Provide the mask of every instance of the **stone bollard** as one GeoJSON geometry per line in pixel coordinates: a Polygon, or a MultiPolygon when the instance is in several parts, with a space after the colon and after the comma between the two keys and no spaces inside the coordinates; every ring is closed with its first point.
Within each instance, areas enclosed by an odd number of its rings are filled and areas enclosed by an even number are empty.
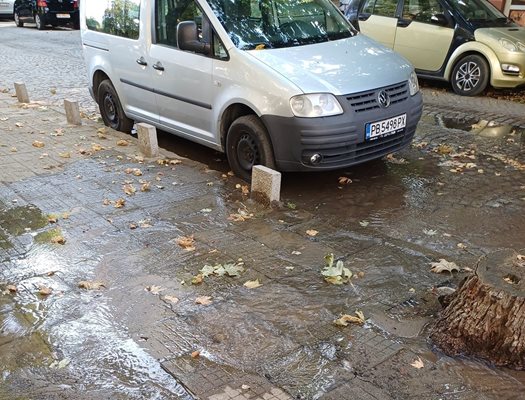
{"type": "Polygon", "coordinates": [[[253,198],[264,203],[270,204],[281,201],[280,200],[281,173],[267,167],[261,165],[257,165],[252,168],[251,194],[253,198]]]}
{"type": "Polygon", "coordinates": [[[78,101],[64,100],[64,106],[66,114],[67,121],[69,124],[76,125],[82,125],[79,109],[78,101]]]}
{"type": "Polygon", "coordinates": [[[158,157],[159,152],[156,129],[155,127],[149,124],[145,123],[137,123],[137,132],[139,144],[139,149],[144,156],[149,157],[158,157]]]}
{"type": "Polygon", "coordinates": [[[30,101],[27,89],[24,82],[15,82],[14,85],[18,102],[23,103],[30,103],[30,101]]]}

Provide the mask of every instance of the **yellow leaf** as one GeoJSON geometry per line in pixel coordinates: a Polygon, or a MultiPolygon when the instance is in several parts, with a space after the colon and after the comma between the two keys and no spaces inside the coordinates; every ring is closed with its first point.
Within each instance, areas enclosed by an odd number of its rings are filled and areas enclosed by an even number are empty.
{"type": "Polygon", "coordinates": [[[319,232],[317,230],[311,229],[309,230],[307,230],[306,233],[307,235],[312,237],[316,236],[319,232]]]}
{"type": "Polygon", "coordinates": [[[116,142],[117,146],[128,146],[129,142],[127,140],[121,139],[116,142]]]}
{"type": "Polygon", "coordinates": [[[179,302],[179,299],[177,297],[173,296],[165,295],[167,296],[163,296],[162,299],[168,302],[175,304],[179,302]]]}
{"type": "Polygon", "coordinates": [[[116,208],[120,208],[124,207],[125,203],[125,199],[121,198],[119,198],[115,203],[114,207],[116,208]]]}
{"type": "Polygon", "coordinates": [[[192,278],[191,282],[193,285],[197,285],[202,283],[204,278],[203,274],[198,274],[192,278]]]}
{"type": "Polygon", "coordinates": [[[196,298],[195,303],[201,305],[208,305],[212,304],[212,298],[209,296],[201,296],[196,298]]]}
{"type": "Polygon", "coordinates": [[[64,245],[66,241],[64,237],[60,235],[58,235],[51,238],[51,243],[57,244],[64,245]]]}
{"type": "Polygon", "coordinates": [[[71,153],[69,152],[62,152],[64,153],[59,153],[59,156],[62,158],[71,158],[71,153]]]}
{"type": "Polygon", "coordinates": [[[244,286],[250,289],[258,288],[258,287],[262,286],[262,285],[257,278],[256,280],[251,280],[244,283],[244,286]]]}
{"type": "Polygon", "coordinates": [[[195,249],[195,245],[194,247],[195,242],[193,234],[189,236],[183,236],[176,239],[176,243],[185,250],[188,251],[194,251],[195,249]]]}
{"type": "Polygon", "coordinates": [[[352,180],[350,178],[343,176],[342,176],[338,178],[338,183],[341,185],[346,185],[352,183],[352,180]]]}
{"type": "Polygon", "coordinates": [[[45,146],[45,143],[41,142],[42,141],[35,140],[34,142],[33,140],[32,146],[37,148],[41,148],[45,146]]]}
{"type": "Polygon", "coordinates": [[[417,369],[422,369],[424,366],[424,364],[420,357],[418,357],[414,362],[410,364],[412,366],[417,369]]]}
{"type": "Polygon", "coordinates": [[[365,320],[364,314],[360,311],[355,311],[356,316],[354,316],[346,314],[342,315],[340,318],[333,321],[334,325],[339,326],[348,326],[349,323],[364,324],[365,320]]]}
{"type": "Polygon", "coordinates": [[[127,184],[123,186],[123,189],[124,193],[130,196],[135,194],[136,190],[134,186],[131,184],[127,184]]]}
{"type": "Polygon", "coordinates": [[[141,192],[146,192],[150,191],[150,182],[146,182],[141,185],[141,192]]]}
{"type": "Polygon", "coordinates": [[[81,288],[89,290],[96,290],[107,287],[105,285],[105,284],[99,281],[81,281],[78,283],[78,287],[81,288]]]}
{"type": "Polygon", "coordinates": [[[51,294],[53,289],[45,286],[41,286],[38,293],[43,296],[46,296],[51,294]]]}
{"type": "Polygon", "coordinates": [[[261,50],[265,49],[265,44],[258,44],[257,46],[256,44],[255,50],[261,50]]]}

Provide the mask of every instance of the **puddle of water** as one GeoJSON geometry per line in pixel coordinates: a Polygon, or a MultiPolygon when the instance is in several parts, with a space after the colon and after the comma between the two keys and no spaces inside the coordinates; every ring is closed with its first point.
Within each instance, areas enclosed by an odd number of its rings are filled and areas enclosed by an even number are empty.
{"type": "Polygon", "coordinates": [[[449,129],[456,129],[474,133],[479,136],[489,138],[504,138],[511,134],[523,137],[525,134],[525,129],[519,127],[506,124],[500,124],[494,121],[482,120],[475,118],[466,117],[461,119],[441,116],[425,116],[421,119],[424,122],[437,125],[449,129]]]}

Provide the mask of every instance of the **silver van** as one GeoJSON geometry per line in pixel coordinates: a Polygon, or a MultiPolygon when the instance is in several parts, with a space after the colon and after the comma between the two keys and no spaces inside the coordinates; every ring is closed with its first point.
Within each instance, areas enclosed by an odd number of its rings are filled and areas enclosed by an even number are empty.
{"type": "Polygon", "coordinates": [[[356,31],[330,0],[90,0],[80,2],[82,43],[88,70],[90,90],[99,107],[105,124],[117,130],[130,131],[134,121],[146,122],[165,130],[226,153],[231,168],[240,178],[249,179],[252,166],[260,164],[283,171],[336,169],[368,161],[401,149],[411,142],[422,111],[422,99],[413,67],[402,57],[356,31]]]}

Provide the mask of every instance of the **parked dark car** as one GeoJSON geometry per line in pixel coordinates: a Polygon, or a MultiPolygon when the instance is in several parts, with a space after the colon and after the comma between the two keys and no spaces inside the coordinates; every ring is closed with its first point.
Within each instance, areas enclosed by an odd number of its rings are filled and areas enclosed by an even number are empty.
{"type": "Polygon", "coordinates": [[[75,29],[79,29],[79,0],[15,0],[14,9],[14,19],[17,26],[21,27],[26,23],[35,23],[38,30],[42,30],[49,26],[71,26],[75,29]]]}

